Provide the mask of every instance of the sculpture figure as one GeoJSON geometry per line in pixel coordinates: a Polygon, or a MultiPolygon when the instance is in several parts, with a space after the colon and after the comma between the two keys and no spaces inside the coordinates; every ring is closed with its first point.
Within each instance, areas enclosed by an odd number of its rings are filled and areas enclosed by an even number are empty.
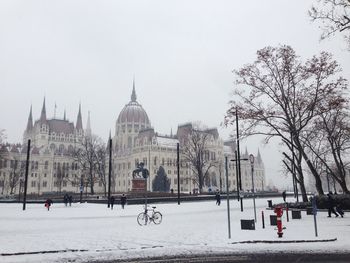
{"type": "Polygon", "coordinates": [[[149,177],[149,173],[148,169],[144,168],[144,164],[145,163],[141,162],[137,165],[137,168],[132,172],[133,178],[142,178],[147,179],[148,175],[149,177]],[[141,176],[140,174],[141,172],[141,176]]]}

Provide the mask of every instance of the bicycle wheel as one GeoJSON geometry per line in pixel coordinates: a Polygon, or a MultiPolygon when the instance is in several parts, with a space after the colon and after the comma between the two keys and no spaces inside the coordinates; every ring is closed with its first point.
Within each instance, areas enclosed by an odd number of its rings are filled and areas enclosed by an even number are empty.
{"type": "Polygon", "coordinates": [[[162,214],[159,212],[155,212],[153,215],[153,222],[156,224],[160,224],[162,221],[162,214]]]}
{"type": "Polygon", "coordinates": [[[144,225],[148,225],[147,224],[149,220],[148,216],[147,214],[142,212],[142,213],[139,214],[137,218],[137,221],[140,226],[144,225]]]}

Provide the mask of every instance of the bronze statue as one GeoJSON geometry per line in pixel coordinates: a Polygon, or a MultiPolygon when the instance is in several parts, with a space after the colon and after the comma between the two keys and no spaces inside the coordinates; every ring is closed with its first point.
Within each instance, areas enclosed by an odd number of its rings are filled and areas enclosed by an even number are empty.
{"type": "Polygon", "coordinates": [[[145,165],[143,164],[145,163],[141,162],[137,165],[137,168],[132,172],[133,178],[142,178],[147,179],[148,175],[149,177],[149,172],[146,168],[142,167],[145,165]],[[141,176],[140,174],[141,172],[141,176]]]}

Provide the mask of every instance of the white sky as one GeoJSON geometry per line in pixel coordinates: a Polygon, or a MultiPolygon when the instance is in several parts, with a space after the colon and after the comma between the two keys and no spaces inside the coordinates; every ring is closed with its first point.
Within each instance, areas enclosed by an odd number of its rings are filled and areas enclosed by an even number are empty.
{"type": "MultiPolygon", "coordinates": [[[[345,77],[350,79],[350,55],[341,36],[319,43],[320,31],[317,24],[311,23],[306,11],[317,1],[306,0],[293,1],[281,0],[222,1],[186,0],[170,1],[158,0],[136,1],[11,1],[0,1],[0,128],[5,129],[9,142],[21,142],[31,103],[34,119],[39,118],[43,97],[46,96],[47,116],[53,118],[55,102],[57,106],[57,117],[63,117],[64,108],[70,121],[76,121],[79,102],[81,102],[84,125],[89,111],[91,112],[91,125],[94,133],[106,139],[111,129],[114,134],[114,125],[120,111],[130,99],[133,75],[135,77],[138,100],[147,112],[155,131],[169,135],[172,128],[175,133],[178,124],[190,121],[200,121],[211,127],[219,127],[223,119],[233,87],[234,77],[231,71],[255,60],[255,51],[269,45],[287,44],[292,46],[301,57],[308,58],[322,50],[332,52],[343,68],[345,77]]],[[[259,145],[260,140],[255,139],[243,143],[242,151],[247,144],[249,152],[256,153],[259,146],[267,167],[267,174],[278,174],[279,164],[276,160],[281,155],[275,146],[265,147],[259,145]]],[[[219,128],[222,136],[226,140],[232,129],[219,128]]]]}
{"type": "MultiPolygon", "coordinates": [[[[107,260],[147,257],[217,253],[238,253],[236,254],[273,252],[308,253],[349,253],[350,231],[350,219],[346,213],[344,218],[327,218],[327,212],[318,212],[317,219],[318,237],[315,237],[313,216],[302,210],[301,219],[293,219],[289,211],[289,223],[286,219],[286,212],[282,217],[282,223],[284,227],[282,238],[278,238],[276,226],[270,226],[270,215],[274,214],[272,210],[266,210],[267,203],[266,199],[256,199],[256,205],[257,217],[256,230],[241,230],[240,219],[254,219],[253,200],[249,199],[244,199],[244,211],[241,213],[237,200],[230,200],[230,207],[231,239],[228,239],[227,205],[226,200],[222,200],[221,206],[216,206],[213,195],[213,201],[164,204],[156,204],[157,210],[163,214],[163,221],[158,226],[152,223],[146,226],[138,226],[136,219],[137,215],[144,210],[142,205],[127,205],[123,211],[117,204],[112,211],[103,204],[76,204],[64,208],[64,204],[54,203],[49,212],[45,209],[44,204],[27,204],[27,211],[22,211],[22,204],[0,204],[1,213],[0,222],[0,259],[1,263],[76,262],[90,262],[107,260]],[[329,240],[334,238],[338,240],[330,242],[268,244],[264,243],[250,244],[231,244],[234,242],[260,240],[274,241],[329,240]],[[63,250],[75,250],[73,249],[88,250],[84,252],[75,252],[6,256],[1,256],[2,253],[12,253],[63,250]],[[263,230],[261,215],[262,210],[265,215],[265,227],[263,230]]],[[[281,197],[273,200],[274,204],[283,201],[281,197]]],[[[287,197],[290,202],[295,201],[287,197]]]]}

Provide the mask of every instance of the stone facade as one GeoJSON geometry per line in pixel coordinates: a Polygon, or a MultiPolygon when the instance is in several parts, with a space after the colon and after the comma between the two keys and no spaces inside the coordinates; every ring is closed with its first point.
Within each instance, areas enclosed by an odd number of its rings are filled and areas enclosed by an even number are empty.
{"type": "MultiPolygon", "coordinates": [[[[32,146],[29,169],[28,194],[40,194],[48,192],[79,192],[81,172],[79,165],[72,157],[72,152],[80,143],[85,135],[91,135],[90,122],[88,117],[87,128],[83,129],[80,105],[76,123],[70,122],[65,116],[61,119],[57,118],[47,119],[45,102],[44,98],[40,118],[33,123],[32,108],[30,111],[26,128],[23,135],[23,145],[1,145],[0,152],[2,156],[0,163],[0,195],[7,195],[13,193],[18,193],[24,179],[27,140],[31,139],[32,146]],[[14,176],[19,176],[18,183],[10,183],[16,181],[14,176]]],[[[193,128],[193,123],[188,123],[179,125],[175,134],[165,135],[158,134],[152,127],[146,112],[137,100],[135,86],[133,86],[131,100],[121,111],[115,123],[115,133],[112,139],[113,144],[112,177],[112,192],[129,192],[132,187],[132,173],[138,163],[143,162],[150,174],[147,180],[147,190],[152,192],[152,183],[160,166],[163,167],[170,181],[170,188],[177,192],[179,182],[180,184],[180,191],[185,193],[192,192],[198,188],[191,165],[183,160],[183,154],[180,150],[180,183],[177,179],[177,143],[183,144],[193,128]]],[[[220,137],[216,128],[201,130],[208,135],[207,158],[216,162],[215,167],[211,167],[208,172],[208,176],[205,182],[204,191],[214,191],[218,189],[226,190],[225,155],[230,160],[234,159],[234,153],[236,149],[235,141],[224,142],[220,137]]],[[[254,165],[254,184],[257,191],[264,190],[265,174],[264,164],[258,151],[254,165]]],[[[241,161],[242,186],[245,191],[251,191],[251,166],[249,161],[241,161]]],[[[235,162],[229,161],[228,166],[229,191],[237,190],[235,162]]],[[[96,193],[102,193],[104,188],[98,180],[94,187],[96,193]]],[[[240,158],[248,158],[248,150],[240,158]]]]}

